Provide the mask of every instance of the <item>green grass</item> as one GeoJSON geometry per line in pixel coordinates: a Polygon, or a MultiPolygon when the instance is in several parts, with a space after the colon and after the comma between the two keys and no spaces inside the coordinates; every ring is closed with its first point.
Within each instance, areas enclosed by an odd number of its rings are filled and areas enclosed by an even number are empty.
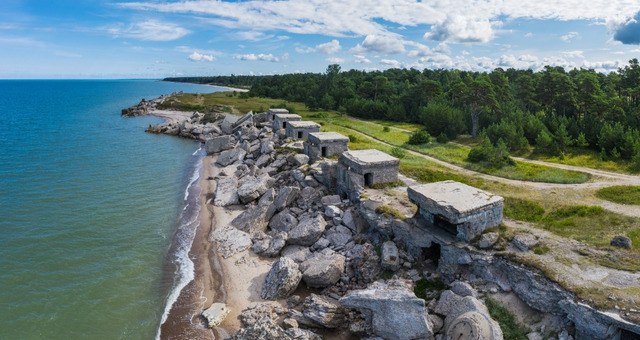
{"type": "Polygon", "coordinates": [[[545,209],[537,202],[528,200],[510,197],[504,197],[504,215],[510,218],[517,220],[529,222],[535,222],[539,221],[543,218],[545,213],[545,209]]]}
{"type": "Polygon", "coordinates": [[[446,289],[446,285],[441,281],[439,279],[429,280],[423,278],[415,282],[414,290],[414,294],[419,298],[426,300],[431,300],[429,299],[435,298],[439,296],[440,292],[446,289]]]}
{"type": "Polygon", "coordinates": [[[402,212],[396,208],[392,207],[388,205],[382,205],[378,207],[377,207],[375,211],[376,213],[381,214],[382,214],[388,217],[392,217],[398,219],[404,219],[406,218],[402,212]]]}
{"type": "Polygon", "coordinates": [[[382,183],[377,183],[369,186],[369,188],[376,189],[381,189],[392,188],[405,185],[403,181],[399,180],[395,180],[397,181],[382,183]]]}
{"type": "Polygon", "coordinates": [[[487,297],[485,300],[486,305],[492,318],[498,322],[502,331],[505,340],[528,340],[527,334],[530,332],[528,328],[520,324],[512,314],[495,300],[487,297]]]}
{"type": "Polygon", "coordinates": [[[542,244],[538,244],[533,248],[533,252],[538,255],[543,255],[548,253],[551,249],[546,245],[542,244]]]}
{"type": "Polygon", "coordinates": [[[522,157],[556,163],[608,171],[623,173],[637,173],[637,171],[633,171],[630,162],[622,160],[603,160],[598,152],[583,148],[569,148],[567,152],[565,152],[563,156],[553,156],[531,152],[523,154],[522,157]]]}
{"type": "Polygon", "coordinates": [[[600,189],[596,192],[596,196],[602,199],[617,203],[631,205],[640,205],[640,186],[613,186],[600,189]]]}

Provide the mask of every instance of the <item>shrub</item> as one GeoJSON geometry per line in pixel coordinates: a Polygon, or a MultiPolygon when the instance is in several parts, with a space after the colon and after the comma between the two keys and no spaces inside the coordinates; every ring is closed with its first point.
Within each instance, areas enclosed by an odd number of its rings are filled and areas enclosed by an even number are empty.
{"type": "Polygon", "coordinates": [[[348,137],[350,142],[355,143],[359,141],[359,139],[356,135],[352,134],[349,134],[348,137]]]}
{"type": "Polygon", "coordinates": [[[383,128],[383,132],[389,132],[390,130],[391,129],[387,126],[384,126],[383,128]]]}
{"type": "Polygon", "coordinates": [[[411,136],[408,141],[409,144],[413,145],[417,145],[430,143],[431,139],[431,137],[428,132],[423,130],[419,130],[419,131],[414,132],[411,136]]]}
{"type": "Polygon", "coordinates": [[[394,147],[391,151],[391,155],[397,158],[401,159],[405,157],[406,157],[406,151],[403,149],[398,147],[394,147]]]}
{"type": "Polygon", "coordinates": [[[425,129],[432,135],[439,135],[442,133],[446,134],[449,139],[453,139],[465,131],[466,125],[466,118],[464,114],[461,110],[452,107],[445,103],[431,102],[420,111],[420,121],[425,125],[425,129]]]}
{"type": "Polygon", "coordinates": [[[436,140],[437,142],[443,144],[447,143],[449,140],[449,139],[446,134],[442,133],[436,138],[436,140]]]}
{"type": "Polygon", "coordinates": [[[490,298],[486,298],[485,303],[492,318],[496,320],[499,324],[504,336],[504,339],[520,339],[524,340],[528,339],[527,334],[529,333],[529,329],[518,322],[514,316],[507,309],[500,305],[497,301],[490,298]]]}
{"type": "Polygon", "coordinates": [[[440,292],[446,289],[446,285],[438,279],[428,280],[423,278],[415,282],[414,293],[417,297],[425,300],[439,297],[440,292]]]}
{"type": "Polygon", "coordinates": [[[498,141],[498,144],[494,146],[488,138],[484,137],[481,143],[470,150],[467,161],[474,163],[479,163],[486,167],[498,169],[510,165],[515,165],[515,162],[510,158],[508,149],[506,145],[502,140],[498,141]]]}

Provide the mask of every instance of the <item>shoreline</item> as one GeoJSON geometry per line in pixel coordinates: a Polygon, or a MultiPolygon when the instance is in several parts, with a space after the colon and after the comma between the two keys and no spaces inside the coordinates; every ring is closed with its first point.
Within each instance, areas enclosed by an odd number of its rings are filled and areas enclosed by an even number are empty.
{"type": "Polygon", "coordinates": [[[164,80],[161,79],[160,81],[173,83],[186,84],[200,85],[202,86],[215,87],[229,90],[239,92],[247,92],[250,90],[246,89],[236,88],[228,86],[217,85],[188,82],[178,82],[174,81],[164,80]]]}

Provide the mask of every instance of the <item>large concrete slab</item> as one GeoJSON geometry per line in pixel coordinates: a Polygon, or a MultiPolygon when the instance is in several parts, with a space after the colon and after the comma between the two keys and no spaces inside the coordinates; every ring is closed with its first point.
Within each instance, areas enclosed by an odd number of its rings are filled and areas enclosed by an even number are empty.
{"type": "Polygon", "coordinates": [[[341,158],[347,165],[352,166],[352,165],[357,166],[357,165],[364,166],[391,166],[399,164],[399,159],[378,150],[374,149],[368,149],[366,150],[355,150],[344,152],[341,158]]]}
{"type": "Polygon", "coordinates": [[[310,143],[318,144],[334,142],[350,142],[348,137],[336,132],[316,132],[310,133],[308,139],[310,143]]]}
{"type": "Polygon", "coordinates": [[[437,212],[446,217],[453,215],[462,215],[471,213],[476,210],[480,210],[492,205],[504,202],[502,197],[465,184],[453,181],[444,181],[440,182],[432,183],[413,186],[408,188],[409,199],[425,210],[437,212]]]}

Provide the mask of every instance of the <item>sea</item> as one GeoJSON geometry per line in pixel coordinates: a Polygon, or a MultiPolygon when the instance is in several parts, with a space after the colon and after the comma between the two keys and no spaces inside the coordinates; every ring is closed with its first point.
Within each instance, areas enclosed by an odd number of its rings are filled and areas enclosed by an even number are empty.
{"type": "Polygon", "coordinates": [[[136,104],[143,98],[148,99],[178,91],[207,93],[224,90],[216,87],[165,82],[156,80],[0,80],[0,339],[152,339],[158,336],[159,327],[181,287],[193,274],[187,254],[196,224],[197,204],[192,198],[198,194],[197,178],[203,155],[200,143],[175,137],[145,133],[145,127],[163,121],[153,117],[122,118],[121,109],[136,104]]]}

